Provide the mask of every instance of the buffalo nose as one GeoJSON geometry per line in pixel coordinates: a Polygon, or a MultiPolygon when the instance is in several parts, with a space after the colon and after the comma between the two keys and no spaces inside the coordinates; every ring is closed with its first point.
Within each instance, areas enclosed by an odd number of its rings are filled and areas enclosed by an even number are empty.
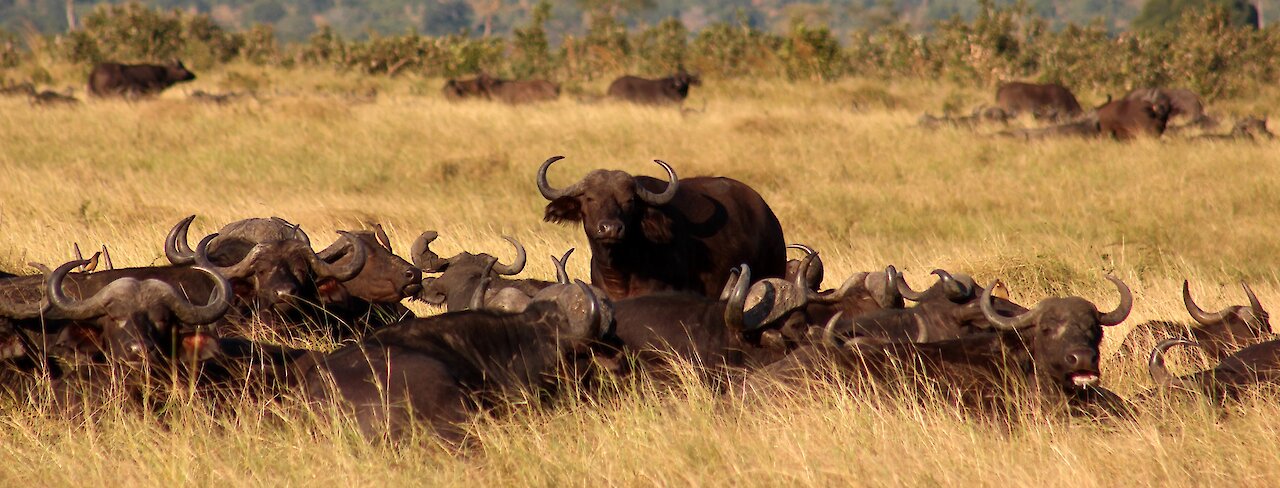
{"type": "Polygon", "coordinates": [[[1075,351],[1066,355],[1066,363],[1075,369],[1083,369],[1091,367],[1097,362],[1097,353],[1092,351],[1075,351]]]}
{"type": "Polygon", "coordinates": [[[624,228],[622,222],[610,220],[608,221],[602,221],[598,223],[596,231],[596,237],[602,239],[619,239],[622,237],[624,228]]]}

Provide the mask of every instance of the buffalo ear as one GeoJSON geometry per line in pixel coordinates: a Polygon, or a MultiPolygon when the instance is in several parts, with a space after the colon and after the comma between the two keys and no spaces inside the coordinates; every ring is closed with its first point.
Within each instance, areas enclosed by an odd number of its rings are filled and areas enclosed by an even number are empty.
{"type": "Polygon", "coordinates": [[[544,221],[554,223],[576,222],[582,220],[581,204],[577,199],[571,196],[564,196],[551,201],[545,208],[544,221]]]}
{"type": "Polygon", "coordinates": [[[673,237],[672,222],[670,218],[658,209],[653,207],[647,207],[641,221],[641,228],[647,240],[654,243],[663,244],[670,243],[673,237]]]}

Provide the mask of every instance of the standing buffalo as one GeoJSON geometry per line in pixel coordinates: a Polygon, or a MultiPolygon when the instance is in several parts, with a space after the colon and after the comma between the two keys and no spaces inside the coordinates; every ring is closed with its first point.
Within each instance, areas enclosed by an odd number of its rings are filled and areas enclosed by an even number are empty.
{"type": "Polygon", "coordinates": [[[1097,112],[1099,128],[1103,136],[1107,136],[1120,140],[1128,140],[1143,136],[1160,137],[1165,131],[1169,119],[1170,109],[1170,101],[1166,98],[1160,97],[1154,101],[1127,99],[1112,101],[1099,108],[1097,112]]]}
{"type": "Polygon", "coordinates": [[[1186,117],[1188,124],[1200,124],[1206,119],[1203,104],[1199,96],[1190,90],[1183,88],[1168,89],[1164,88],[1137,88],[1125,95],[1124,99],[1145,101],[1149,103],[1156,103],[1163,99],[1168,101],[1170,108],[1169,117],[1170,121],[1179,117],[1186,117]]]}
{"type": "Polygon", "coordinates": [[[132,65],[116,63],[98,63],[89,75],[88,88],[89,93],[98,97],[120,96],[134,98],[156,95],[174,84],[193,80],[197,77],[185,67],[181,61],[175,60],[167,65],[156,65],[146,64],[132,65]]]}
{"type": "Polygon", "coordinates": [[[629,75],[620,77],[612,82],[607,91],[609,97],[618,100],[642,104],[655,105],[682,104],[687,97],[691,86],[698,86],[702,84],[698,76],[687,73],[682,67],[676,73],[669,77],[658,79],[647,79],[629,75]]]}
{"type": "Polygon", "coordinates": [[[551,202],[545,207],[544,220],[555,223],[581,222],[590,244],[592,284],[602,289],[614,300],[666,290],[685,290],[714,297],[723,289],[732,268],[744,263],[764,278],[782,278],[786,272],[786,245],[780,223],[768,205],[756,191],[741,182],[724,177],[699,177],[681,180],[667,163],[655,160],[669,175],[669,183],[645,175],[637,177],[621,171],[595,170],[580,181],[564,189],[551,188],[547,178],[548,167],[564,157],[556,156],[545,161],[537,171],[537,186],[542,196],[551,202]]]}
{"type": "Polygon", "coordinates": [[[495,78],[483,73],[473,80],[448,80],[443,89],[444,96],[451,100],[458,100],[468,98],[481,98],[499,101],[510,104],[521,104],[556,100],[560,94],[560,88],[557,84],[544,80],[506,80],[495,78]]]}
{"type": "Polygon", "coordinates": [[[996,94],[996,106],[1014,118],[1021,113],[1031,113],[1036,119],[1055,120],[1063,120],[1073,118],[1082,114],[1083,110],[1076,98],[1066,87],[1056,84],[1035,84],[1020,82],[1009,82],[999,84],[996,94]]]}

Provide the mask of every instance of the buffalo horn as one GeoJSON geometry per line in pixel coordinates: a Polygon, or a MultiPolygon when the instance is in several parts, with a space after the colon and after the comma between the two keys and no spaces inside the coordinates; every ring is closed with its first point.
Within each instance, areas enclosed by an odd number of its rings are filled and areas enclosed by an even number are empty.
{"type": "Polygon", "coordinates": [[[637,183],[636,188],[637,196],[642,200],[651,205],[660,206],[670,203],[675,197],[678,190],[679,180],[675,172],[671,166],[663,161],[654,159],[654,162],[660,165],[668,174],[668,184],[666,190],[660,194],[655,194],[645,189],[637,183]]]}
{"type": "Polygon", "coordinates": [[[324,261],[315,252],[310,252],[308,258],[313,270],[319,278],[333,278],[339,281],[347,281],[357,276],[364,268],[367,256],[367,250],[363,242],[354,235],[344,231],[338,231],[342,238],[321,253],[326,253],[344,241],[346,246],[350,246],[351,261],[342,267],[324,261]]]}
{"type": "Polygon", "coordinates": [[[577,189],[576,185],[563,189],[557,189],[550,186],[547,176],[547,171],[552,164],[566,157],[562,156],[553,156],[545,161],[539,168],[536,179],[538,188],[542,196],[548,200],[555,200],[562,197],[570,195],[577,189]]]}
{"type": "Polygon", "coordinates": [[[727,298],[724,313],[724,320],[727,327],[733,331],[740,331],[744,330],[744,311],[746,297],[751,281],[751,272],[749,266],[745,263],[740,266],[740,272],[732,291],[727,298]]]}
{"type": "Polygon", "coordinates": [[[837,346],[841,345],[838,339],[836,331],[836,327],[844,312],[843,311],[839,311],[829,319],[824,328],[822,338],[823,342],[828,344],[837,346]]]}
{"type": "Polygon", "coordinates": [[[1036,311],[1034,310],[1025,313],[1014,317],[1005,317],[1000,315],[994,308],[992,304],[992,291],[1000,282],[996,281],[984,289],[980,301],[980,307],[985,317],[995,328],[1003,330],[1014,330],[1019,329],[1031,324],[1036,311]]]}
{"type": "Polygon", "coordinates": [[[1263,308],[1257,297],[1246,282],[1242,281],[1240,282],[1250,302],[1250,308],[1255,316],[1261,320],[1267,318],[1267,313],[1263,308]]]}
{"type": "Polygon", "coordinates": [[[1152,380],[1161,387],[1167,388],[1174,387],[1194,391],[1194,384],[1190,380],[1172,375],[1166,367],[1164,355],[1167,350],[1176,345],[1184,345],[1202,348],[1202,346],[1198,343],[1179,338],[1171,338],[1161,342],[1154,347],[1150,354],[1148,362],[1148,373],[1152,380]]]}
{"type": "Polygon", "coordinates": [[[600,298],[594,292],[591,287],[581,280],[574,280],[574,283],[582,290],[589,305],[587,317],[589,324],[588,330],[597,333],[598,338],[606,335],[612,331],[604,330],[601,323],[602,319],[600,298]]]}
{"type": "Polygon", "coordinates": [[[470,299],[467,310],[479,311],[484,309],[485,296],[489,285],[492,279],[491,274],[497,259],[491,259],[482,271],[482,272],[470,299]]]}
{"type": "Polygon", "coordinates": [[[525,248],[515,239],[509,236],[502,237],[514,246],[517,255],[513,264],[507,265],[499,263],[494,265],[493,271],[500,275],[507,276],[515,275],[521,272],[525,268],[527,255],[525,248]]]}
{"type": "Polygon", "coordinates": [[[1102,314],[1099,318],[1100,325],[1107,326],[1114,326],[1124,321],[1128,316],[1132,309],[1133,303],[1133,296],[1128,286],[1121,280],[1111,275],[1107,275],[1106,278],[1111,281],[1116,287],[1120,295],[1120,302],[1115,310],[1102,314]]]}
{"type": "Polygon", "coordinates": [[[556,269],[556,283],[565,285],[571,284],[567,270],[567,261],[570,256],[575,250],[575,248],[570,248],[558,259],[554,256],[550,256],[556,269]]]}
{"type": "Polygon", "coordinates": [[[441,258],[435,253],[429,249],[429,245],[438,238],[438,233],[434,231],[425,231],[414,242],[411,247],[410,253],[416,267],[427,273],[438,273],[443,272],[448,263],[447,260],[441,258]]]}
{"type": "Polygon", "coordinates": [[[90,318],[100,315],[100,311],[103,300],[96,295],[88,299],[77,301],[67,296],[63,290],[63,281],[66,275],[74,269],[87,264],[88,260],[79,260],[66,263],[53,270],[46,278],[46,293],[52,309],[59,318],[78,320],[90,318]]]}
{"type": "Polygon", "coordinates": [[[177,265],[186,265],[195,262],[195,252],[189,247],[188,240],[188,236],[189,228],[196,216],[192,215],[183,219],[172,228],[166,237],[164,249],[166,256],[171,263],[177,265]]]}
{"type": "Polygon", "coordinates": [[[1214,313],[1207,312],[1200,308],[1193,299],[1189,290],[1189,282],[1184,279],[1183,286],[1183,297],[1184,305],[1188,312],[1195,321],[1202,325],[1213,325],[1219,323],[1228,315],[1226,310],[1214,313]]]}
{"type": "Polygon", "coordinates": [[[900,274],[895,280],[898,293],[904,298],[918,303],[923,297],[923,293],[913,290],[907,283],[904,278],[903,279],[900,274]]]}

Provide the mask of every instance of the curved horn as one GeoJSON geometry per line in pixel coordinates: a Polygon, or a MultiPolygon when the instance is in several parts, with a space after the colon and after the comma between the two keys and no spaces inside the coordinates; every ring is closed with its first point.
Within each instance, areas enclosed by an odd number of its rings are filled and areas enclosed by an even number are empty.
{"type": "Polygon", "coordinates": [[[562,156],[553,156],[545,161],[539,168],[536,179],[539,191],[544,198],[548,200],[554,200],[571,194],[574,187],[570,187],[565,189],[556,189],[550,186],[547,176],[547,171],[552,164],[566,157],[562,156]]]}
{"type": "Polygon", "coordinates": [[[809,300],[818,303],[834,303],[843,300],[855,287],[864,282],[869,273],[865,272],[857,272],[852,275],[836,290],[829,294],[823,295],[813,294],[809,295],[809,300]]]}
{"type": "Polygon", "coordinates": [[[939,276],[939,282],[943,285],[943,289],[949,299],[965,298],[971,295],[972,291],[967,288],[964,284],[957,280],[948,272],[942,269],[934,269],[931,274],[939,276]]]}
{"type": "Polygon", "coordinates": [[[747,292],[749,288],[751,280],[751,272],[749,266],[745,263],[740,266],[739,275],[731,293],[727,298],[724,313],[724,322],[729,329],[735,331],[740,331],[744,330],[744,323],[745,303],[747,292]]]}
{"type": "Polygon", "coordinates": [[[470,299],[467,309],[476,311],[484,309],[485,296],[489,285],[492,279],[491,275],[497,259],[491,259],[482,271],[482,272],[470,299]]]}
{"type": "Polygon", "coordinates": [[[792,244],[788,244],[785,248],[790,249],[800,250],[808,255],[811,255],[817,253],[814,249],[807,245],[799,243],[792,244]]]}
{"type": "Polygon", "coordinates": [[[741,268],[736,267],[731,268],[729,276],[727,278],[726,283],[719,298],[719,301],[728,301],[736,288],[740,276],[741,268]]]}
{"type": "Polygon", "coordinates": [[[843,311],[839,311],[829,319],[824,328],[822,338],[823,342],[828,344],[837,346],[841,345],[836,333],[836,326],[843,314],[843,311]]]}
{"type": "MultiPolygon", "coordinates": [[[[168,290],[163,299],[169,308],[183,323],[191,325],[203,325],[215,322],[223,316],[232,304],[229,299],[233,294],[232,286],[229,280],[214,269],[203,265],[197,264],[191,268],[201,271],[210,277],[214,284],[213,290],[205,306],[197,306],[188,300],[180,297],[171,285],[165,284],[168,290]]],[[[213,234],[202,239],[195,252],[197,256],[207,256],[207,247],[209,243],[218,234],[213,234]]]]}
{"type": "Polygon", "coordinates": [[[1099,318],[1100,325],[1105,326],[1114,326],[1124,321],[1132,310],[1133,302],[1133,296],[1128,286],[1121,280],[1111,275],[1107,275],[1106,278],[1114,283],[1120,295],[1120,302],[1115,310],[1102,314],[1099,318]]]}
{"type": "Polygon", "coordinates": [[[583,292],[589,303],[588,315],[589,321],[589,330],[598,334],[595,334],[599,337],[606,335],[611,331],[603,330],[602,324],[601,303],[599,298],[594,292],[591,287],[581,280],[574,280],[574,282],[583,292]]]}
{"type": "Polygon", "coordinates": [[[651,205],[658,206],[665,205],[671,202],[676,195],[679,185],[679,180],[673,168],[665,162],[660,160],[655,159],[654,162],[660,165],[668,174],[668,184],[666,190],[659,194],[655,194],[645,189],[637,183],[636,188],[637,196],[642,200],[651,205]]]}
{"type": "Polygon", "coordinates": [[[550,256],[556,268],[556,283],[566,285],[571,284],[568,273],[566,268],[567,262],[570,256],[575,250],[575,248],[570,248],[558,259],[554,256],[550,256]]]}
{"type": "Polygon", "coordinates": [[[1241,284],[1250,302],[1250,307],[1254,314],[1254,316],[1260,319],[1264,319],[1267,317],[1267,313],[1256,296],[1247,283],[1242,280],[1241,284]]]}
{"type": "Polygon", "coordinates": [[[902,306],[901,301],[892,299],[893,294],[897,293],[896,282],[901,279],[901,275],[897,270],[895,266],[890,264],[885,269],[886,278],[882,292],[882,298],[885,303],[880,303],[880,300],[876,300],[881,307],[886,309],[891,308],[899,308],[902,306]]]}
{"type": "Polygon", "coordinates": [[[94,300],[90,299],[78,301],[67,296],[63,290],[63,280],[70,271],[80,266],[87,264],[87,259],[77,261],[71,261],[60,266],[47,275],[46,282],[46,295],[53,311],[57,311],[60,317],[69,319],[78,320],[89,318],[100,315],[101,300],[94,300]]]}
{"type": "Polygon", "coordinates": [[[166,238],[164,249],[166,257],[172,264],[179,265],[186,265],[195,262],[195,254],[189,246],[188,239],[188,229],[197,215],[191,215],[178,222],[170,231],[166,238]]]}
{"type": "Polygon", "coordinates": [[[992,305],[992,290],[1001,282],[997,280],[984,289],[980,301],[980,307],[985,317],[995,328],[1003,330],[1015,330],[1031,324],[1031,321],[1034,316],[1035,310],[1030,311],[1015,317],[1004,317],[998,314],[992,305]]]}
{"type": "Polygon", "coordinates": [[[1154,347],[1150,354],[1148,362],[1148,372],[1150,377],[1158,386],[1166,388],[1173,387],[1195,391],[1194,384],[1191,380],[1174,376],[1168,370],[1165,364],[1164,354],[1170,348],[1176,345],[1185,345],[1204,349],[1199,343],[1177,338],[1171,338],[1161,342],[1154,347]]]}
{"type": "Polygon", "coordinates": [[[807,277],[810,268],[813,262],[818,259],[818,252],[809,252],[799,263],[796,274],[793,280],[794,285],[799,289],[807,291],[809,295],[816,294],[809,287],[807,277]]]}
{"type": "Polygon", "coordinates": [[[425,231],[412,244],[410,253],[416,267],[427,273],[439,273],[443,271],[448,262],[429,249],[429,244],[438,238],[438,233],[434,231],[425,231]]]}
{"type": "Polygon", "coordinates": [[[1206,312],[1197,305],[1191,295],[1189,288],[1189,282],[1184,279],[1183,286],[1183,297],[1184,305],[1191,317],[1198,323],[1202,325],[1213,325],[1219,323],[1226,317],[1227,313],[1225,310],[1220,312],[1212,313],[1206,312]]]}
{"type": "MultiPolygon", "coordinates": [[[[350,255],[352,259],[344,266],[338,266],[324,261],[315,252],[310,252],[308,258],[313,270],[319,278],[333,278],[339,281],[347,281],[357,276],[364,268],[367,258],[367,250],[363,242],[355,236],[345,231],[337,231],[351,248],[350,255]]],[[[336,242],[329,249],[341,243],[336,242]]]]}
{"type": "Polygon", "coordinates": [[[526,264],[526,249],[517,240],[509,236],[503,236],[503,238],[512,244],[516,251],[517,256],[512,264],[506,265],[499,263],[493,267],[493,271],[500,275],[509,276],[520,273],[524,268],[526,264]]]}
{"type": "Polygon", "coordinates": [[[919,292],[912,289],[907,283],[903,277],[899,274],[893,281],[895,282],[899,294],[906,299],[915,302],[919,302],[923,297],[923,292],[919,292]]]}

